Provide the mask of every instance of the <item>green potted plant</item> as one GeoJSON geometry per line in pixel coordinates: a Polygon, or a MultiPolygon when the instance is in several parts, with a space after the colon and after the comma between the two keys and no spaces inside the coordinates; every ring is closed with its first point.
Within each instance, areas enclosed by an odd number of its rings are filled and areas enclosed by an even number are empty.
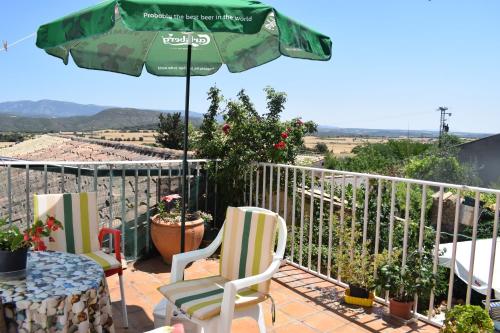
{"type": "MultiPolygon", "coordinates": [[[[151,218],[151,235],[152,241],[166,263],[171,264],[173,255],[180,253],[181,225],[181,211],[180,202],[181,196],[177,194],[172,194],[162,197],[157,206],[158,213],[151,218]]],[[[186,214],[185,233],[185,251],[188,252],[198,249],[202,240],[204,232],[204,226],[206,222],[211,216],[200,211],[186,214]]]]}
{"type": "Polygon", "coordinates": [[[46,250],[45,240],[53,241],[51,236],[51,232],[62,228],[62,224],[53,217],[49,216],[44,223],[40,220],[35,222],[23,232],[14,224],[9,224],[4,220],[0,218],[0,276],[7,276],[11,278],[24,276],[27,260],[28,249],[32,248],[37,251],[42,251],[46,250]]]}
{"type": "Polygon", "coordinates": [[[377,266],[377,277],[375,282],[376,286],[382,290],[389,291],[390,299],[389,310],[391,314],[406,320],[411,319],[412,315],[411,312],[413,308],[415,295],[424,292],[430,291],[434,286],[436,282],[436,274],[433,273],[432,254],[429,250],[420,252],[416,250],[408,252],[405,265],[402,265],[401,256],[401,251],[396,249],[389,257],[387,250],[377,256],[376,264],[377,266]]]}
{"type": "Polygon", "coordinates": [[[443,333],[488,333],[493,332],[494,329],[493,322],[486,310],[479,306],[471,305],[458,305],[446,312],[444,324],[440,331],[443,333]]]}
{"type": "Polygon", "coordinates": [[[343,282],[347,283],[349,287],[346,291],[344,299],[346,303],[370,307],[373,305],[374,296],[372,292],[375,286],[374,281],[374,257],[369,251],[368,244],[362,245],[359,232],[355,232],[352,238],[350,227],[349,229],[341,230],[339,236],[345,246],[339,247],[335,250],[335,256],[336,260],[334,267],[340,272],[340,276],[343,282]]]}

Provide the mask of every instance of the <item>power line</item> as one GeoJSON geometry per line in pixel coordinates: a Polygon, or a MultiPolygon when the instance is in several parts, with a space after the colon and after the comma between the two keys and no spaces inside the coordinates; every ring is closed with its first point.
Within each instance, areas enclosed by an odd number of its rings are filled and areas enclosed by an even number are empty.
{"type": "Polygon", "coordinates": [[[6,41],[3,41],[3,47],[4,48],[0,49],[0,52],[7,52],[8,50],[9,49],[24,41],[29,39],[35,36],[37,34],[34,32],[10,44],[6,41]]]}

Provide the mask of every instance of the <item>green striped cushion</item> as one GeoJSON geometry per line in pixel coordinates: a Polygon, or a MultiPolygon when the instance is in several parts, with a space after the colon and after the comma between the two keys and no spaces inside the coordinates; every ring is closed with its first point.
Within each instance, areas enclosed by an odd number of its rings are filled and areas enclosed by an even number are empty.
{"type": "Polygon", "coordinates": [[[63,194],[47,194],[34,196],[34,219],[45,221],[47,215],[53,216],[63,224],[64,229],[51,233],[56,242],[48,242],[47,245],[49,250],[66,252],[78,254],[95,252],[100,250],[98,239],[98,229],[97,195],[94,191],[89,193],[63,194]]]}
{"type": "MultiPolygon", "coordinates": [[[[212,277],[183,281],[163,286],[158,289],[162,294],[180,309],[190,316],[203,320],[211,318],[220,314],[222,300],[224,289],[224,285],[228,280],[220,276],[214,276],[212,277]]],[[[246,288],[239,291],[235,303],[236,308],[240,308],[259,303],[266,300],[267,296],[250,288],[246,288]]]]}
{"type": "MultiPolygon", "coordinates": [[[[230,280],[235,280],[259,274],[263,272],[268,268],[272,261],[273,256],[275,235],[278,219],[278,214],[268,212],[246,211],[239,208],[232,207],[228,207],[223,232],[223,238],[221,250],[220,265],[220,275],[224,278],[230,280]]],[[[266,294],[269,292],[270,280],[251,287],[254,290],[266,294]]]]}
{"type": "Polygon", "coordinates": [[[114,255],[111,255],[106,253],[102,251],[98,251],[94,252],[88,253],[83,253],[82,255],[98,263],[105,271],[108,270],[118,268],[122,265],[116,258],[114,255]]]}

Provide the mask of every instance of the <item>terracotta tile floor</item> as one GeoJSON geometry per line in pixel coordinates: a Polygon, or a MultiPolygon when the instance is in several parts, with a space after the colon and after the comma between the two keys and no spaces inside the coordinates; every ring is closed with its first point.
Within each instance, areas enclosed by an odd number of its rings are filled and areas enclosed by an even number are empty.
{"type": "MultiPolygon", "coordinates": [[[[421,322],[414,323],[409,326],[405,326],[386,316],[384,307],[379,305],[369,310],[349,306],[342,303],[343,290],[335,285],[289,265],[284,265],[276,275],[271,284],[271,292],[276,304],[276,321],[273,327],[271,321],[270,301],[265,302],[265,314],[269,332],[282,333],[280,332],[292,333],[327,332],[331,333],[370,332],[439,332],[436,328],[421,322]]],[[[112,298],[113,312],[117,333],[128,332],[143,332],[153,329],[153,307],[163,298],[156,288],[169,281],[169,267],[162,262],[158,257],[129,264],[125,276],[125,285],[129,319],[129,330],[124,330],[121,325],[122,320],[119,285],[117,276],[107,278],[112,298]]],[[[186,279],[198,278],[218,274],[218,260],[207,260],[197,262],[188,268],[186,272],[186,279]]],[[[240,319],[233,322],[233,333],[247,333],[257,332],[257,325],[251,319],[240,319]]]]}

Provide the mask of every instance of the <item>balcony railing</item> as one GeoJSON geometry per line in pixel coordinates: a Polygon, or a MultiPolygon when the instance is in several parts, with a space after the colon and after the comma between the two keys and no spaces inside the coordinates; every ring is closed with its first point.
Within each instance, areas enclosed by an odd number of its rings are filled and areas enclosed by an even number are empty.
{"type": "MultiPolygon", "coordinates": [[[[385,250],[390,257],[397,247],[402,250],[401,263],[404,267],[410,249],[422,251],[426,243],[431,243],[433,255],[432,269],[434,274],[439,274],[446,291],[431,290],[425,295],[415,295],[415,308],[420,310],[416,314],[419,318],[429,322],[439,323],[441,318],[435,316],[434,309],[438,301],[445,301],[448,309],[453,305],[454,286],[457,282],[454,271],[457,243],[462,240],[472,240],[471,256],[468,278],[465,289],[465,303],[471,303],[473,279],[474,257],[477,238],[492,238],[491,252],[483,254],[489,257],[489,278],[485,302],[488,309],[490,304],[499,214],[500,191],[491,189],[418,180],[289,165],[259,163],[245,178],[246,189],[245,200],[249,204],[267,208],[285,216],[290,232],[287,262],[341,286],[346,286],[338,269],[333,269],[336,260],[334,250],[351,244],[343,244],[342,237],[337,236],[340,228],[349,228],[353,241],[356,230],[361,230],[361,242],[375,255],[385,250]],[[436,251],[442,242],[453,243],[452,257],[449,272],[438,265],[440,251],[436,251]],[[484,201],[490,202],[489,217],[484,217],[484,201]],[[473,208],[463,203],[464,198],[473,203],[473,208]],[[449,202],[450,195],[455,199],[452,208],[449,202]],[[470,226],[462,226],[465,221],[470,226]]],[[[376,297],[379,302],[387,304],[388,294],[384,292],[376,297]]],[[[376,277],[376,268],[373,273],[376,277]]]]}
{"type": "MultiPolygon", "coordinates": [[[[161,195],[181,192],[182,165],[180,160],[129,161],[119,162],[69,162],[0,160],[0,217],[21,227],[25,227],[33,222],[33,194],[38,193],[71,193],[93,191],[98,193],[98,207],[100,223],[105,226],[120,229],[122,233],[122,251],[130,261],[146,253],[151,249],[149,233],[149,219],[154,212],[161,195]]],[[[210,169],[208,165],[210,161],[202,159],[189,160],[188,191],[188,204],[191,209],[202,210],[215,214],[217,205],[217,187],[212,180],[213,172],[217,173],[216,162],[210,169]]]]}
{"type": "MultiPolygon", "coordinates": [[[[447,270],[438,265],[439,252],[433,251],[432,271],[445,277],[445,290],[430,290],[426,295],[415,295],[417,317],[429,322],[440,322],[433,310],[438,302],[445,301],[447,309],[452,307],[454,295],[458,297],[454,267],[457,243],[462,240],[472,240],[473,255],[479,238],[492,238],[496,245],[500,198],[499,190],[324,169],[280,164],[259,163],[245,176],[243,201],[248,205],[268,208],[285,217],[290,230],[287,258],[288,263],[341,286],[346,286],[336,266],[335,250],[349,245],[338,236],[340,230],[346,228],[354,235],[359,229],[363,245],[372,255],[386,251],[391,256],[396,249],[402,249],[401,262],[403,266],[411,249],[421,251],[429,244],[437,250],[442,242],[453,243],[451,268],[447,270]],[[472,207],[464,205],[463,198],[474,203],[472,207]],[[451,208],[449,191],[455,199],[451,208]],[[490,215],[482,213],[488,209],[490,215]],[[463,226],[464,221],[470,225],[463,226]]],[[[0,161],[0,217],[21,226],[33,223],[33,193],[97,191],[100,220],[104,225],[122,230],[123,251],[128,259],[133,260],[150,251],[149,222],[161,195],[180,192],[182,169],[181,160],[168,160],[112,162],[63,162],[0,161]]],[[[217,161],[189,160],[189,204],[191,208],[207,211],[215,215],[223,208],[217,199],[217,186],[214,180],[217,172],[217,161]]],[[[465,303],[476,302],[473,287],[474,254],[469,265],[468,281],[463,285],[465,303]]],[[[495,252],[496,246],[492,247],[489,256],[489,269],[488,290],[485,300],[488,308],[491,296],[495,252]]],[[[380,292],[376,299],[385,305],[389,299],[387,293],[380,292]]]]}

